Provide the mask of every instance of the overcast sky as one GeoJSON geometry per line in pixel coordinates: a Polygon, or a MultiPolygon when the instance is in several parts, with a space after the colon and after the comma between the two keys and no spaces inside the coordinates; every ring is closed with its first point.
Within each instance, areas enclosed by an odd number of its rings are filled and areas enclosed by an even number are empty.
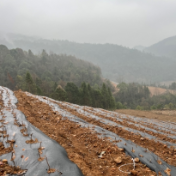
{"type": "Polygon", "coordinates": [[[112,43],[129,47],[132,47],[136,45],[141,45],[148,46],[168,37],[176,35],[176,0],[0,0],[0,20],[1,24],[0,30],[4,32],[10,32],[23,34],[27,35],[38,36],[45,38],[67,40],[79,42],[98,43],[112,43]]]}

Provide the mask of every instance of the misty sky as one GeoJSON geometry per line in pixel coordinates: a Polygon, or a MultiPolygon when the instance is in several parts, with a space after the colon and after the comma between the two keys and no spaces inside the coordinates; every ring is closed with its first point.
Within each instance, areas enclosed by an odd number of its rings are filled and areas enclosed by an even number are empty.
{"type": "Polygon", "coordinates": [[[70,41],[94,43],[112,43],[125,46],[132,47],[136,45],[141,45],[148,46],[168,37],[176,35],[176,0],[0,0],[0,20],[1,24],[0,31],[18,33],[27,35],[38,36],[45,38],[54,39],[70,40],[70,41]]]}

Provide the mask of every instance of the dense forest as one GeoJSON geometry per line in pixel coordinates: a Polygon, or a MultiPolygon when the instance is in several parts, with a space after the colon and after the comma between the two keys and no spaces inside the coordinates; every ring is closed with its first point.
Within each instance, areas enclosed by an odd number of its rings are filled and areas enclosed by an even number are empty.
{"type": "Polygon", "coordinates": [[[39,82],[46,93],[50,91],[55,83],[65,86],[67,82],[73,82],[79,86],[84,81],[90,84],[91,86],[102,85],[101,70],[97,67],[90,63],[83,61],[72,56],[63,55],[49,54],[43,50],[40,55],[34,55],[30,49],[28,52],[22,50],[18,48],[9,50],[6,46],[0,45],[0,65],[1,63],[0,72],[1,76],[0,77],[0,82],[2,86],[7,86],[13,90],[16,88],[20,88],[27,72],[31,74],[33,79],[37,82],[39,82]]]}
{"type": "Polygon", "coordinates": [[[31,37],[20,35],[13,34],[9,34],[0,39],[0,42],[6,44],[9,48],[19,47],[25,50],[31,49],[35,53],[39,54],[43,48],[48,52],[53,52],[59,54],[63,54],[63,53],[76,56],[78,58],[91,62],[96,65],[97,65],[101,68],[103,77],[118,82],[122,81],[127,82],[138,82],[150,83],[175,80],[176,70],[175,68],[176,64],[175,60],[164,57],[159,57],[143,52],[117,45],[111,44],[97,44],[79,43],[67,41],[55,40],[51,40],[43,39],[35,37],[31,37]]]}
{"type": "Polygon", "coordinates": [[[31,50],[27,52],[20,49],[15,49],[9,50],[5,45],[0,45],[0,65],[1,63],[0,72],[0,85],[8,87],[13,90],[20,89],[24,91],[28,91],[35,94],[48,96],[58,100],[67,101],[78,104],[104,108],[107,109],[115,109],[115,101],[113,97],[111,92],[112,86],[108,80],[103,80],[101,77],[101,70],[97,67],[90,63],[83,61],[72,56],[52,54],[48,54],[44,49],[40,55],[34,55],[31,50]]]}

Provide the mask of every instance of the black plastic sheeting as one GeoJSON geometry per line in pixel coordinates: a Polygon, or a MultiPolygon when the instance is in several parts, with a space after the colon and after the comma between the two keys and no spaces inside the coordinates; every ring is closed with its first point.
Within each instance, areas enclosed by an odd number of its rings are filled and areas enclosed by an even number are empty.
{"type": "Polygon", "coordinates": [[[150,126],[152,125],[155,129],[164,131],[168,132],[172,134],[176,134],[176,131],[172,131],[174,130],[173,129],[175,130],[176,128],[176,124],[175,126],[173,122],[166,122],[154,119],[142,118],[129,115],[128,116],[126,115],[115,112],[102,110],[101,108],[98,108],[94,109],[94,111],[103,115],[106,115],[108,117],[112,117],[117,120],[122,121],[123,121],[123,119],[129,120],[129,119],[134,122],[130,122],[128,121],[129,124],[131,124],[142,127],[143,128],[154,130],[149,127],[145,128],[147,127],[140,124],[144,124],[150,126]],[[139,124],[139,125],[135,123],[138,122],[139,124]]]}
{"type": "MultiPolygon", "coordinates": [[[[14,151],[15,149],[15,165],[20,167],[22,169],[27,169],[26,176],[49,176],[47,175],[56,176],[60,176],[58,175],[67,176],[83,176],[82,172],[79,169],[76,164],[75,164],[68,159],[67,154],[64,148],[58,144],[58,143],[47,136],[27,121],[25,115],[20,111],[16,109],[15,103],[17,103],[17,100],[13,94],[13,92],[7,89],[0,87],[0,90],[3,90],[3,98],[5,106],[11,108],[10,112],[6,110],[1,110],[1,111],[5,117],[5,122],[8,122],[5,125],[7,132],[9,135],[9,140],[13,139],[15,142],[14,151]],[[25,124],[28,134],[33,134],[32,137],[33,139],[37,138],[39,142],[42,142],[41,146],[44,147],[43,154],[40,156],[45,157],[46,155],[50,167],[57,170],[56,172],[48,174],[47,171],[49,169],[47,164],[46,159],[40,162],[38,160],[39,156],[38,149],[40,146],[40,143],[33,144],[27,144],[25,140],[30,140],[30,137],[24,137],[20,131],[21,127],[14,125],[14,117],[12,113],[12,109],[16,114],[16,118],[19,124],[25,124]],[[10,105],[8,105],[8,100],[12,101],[10,105]],[[8,99],[7,92],[9,93],[10,99],[8,99]],[[24,158],[20,158],[23,154],[24,158]]],[[[11,159],[11,153],[0,156],[0,159],[7,159],[9,164],[13,166],[14,165],[11,159]]],[[[8,147],[6,142],[7,138],[2,138],[1,136],[0,141],[3,142],[6,147],[8,147]]],[[[2,116],[0,116],[0,119],[2,119],[2,116]]]]}
{"type": "MultiPolygon", "coordinates": [[[[99,114],[104,115],[108,117],[112,117],[119,121],[123,121],[123,119],[129,120],[129,119],[133,121],[134,122],[130,122],[128,121],[129,124],[134,124],[132,125],[143,127],[141,128],[146,128],[146,127],[141,125],[142,124],[149,125],[149,126],[154,125],[152,126],[158,130],[156,131],[160,130],[168,132],[172,134],[176,134],[176,131],[174,131],[176,128],[176,123],[172,122],[167,122],[154,119],[142,118],[129,115],[128,116],[123,114],[121,114],[117,112],[108,111],[100,108],[95,108],[94,107],[93,112],[101,113],[99,114]],[[134,123],[136,122],[141,123],[140,125],[136,124],[134,123]]],[[[84,106],[85,110],[90,109],[90,107],[86,106],[84,106]]],[[[74,104],[72,104],[73,106],[78,108],[78,105],[74,104]]],[[[152,130],[154,130],[148,127],[147,129],[152,130]]]]}
{"type": "MultiPolygon", "coordinates": [[[[158,133],[163,134],[172,139],[176,139],[176,131],[173,131],[173,129],[176,129],[176,126],[170,123],[162,121],[154,120],[143,118],[141,118],[133,116],[119,115],[118,113],[110,111],[106,111],[99,108],[94,108],[93,111],[105,116],[113,118],[121,122],[125,119],[127,120],[129,125],[130,124],[131,124],[137,127],[143,128],[143,129],[154,132],[154,133],[158,133]],[[144,126],[141,124],[150,125],[148,126],[154,125],[152,126],[158,130],[153,129],[149,127],[144,126]],[[135,122],[132,122],[128,121],[130,119],[135,122]],[[172,134],[167,134],[167,132],[171,133],[172,134]],[[138,124],[134,123],[137,122],[138,122],[138,124]],[[162,132],[165,131],[166,133],[162,132]],[[161,130],[163,131],[158,131],[161,130]]],[[[77,109],[78,108],[84,110],[84,109],[89,112],[90,107],[85,106],[81,106],[73,104],[74,105],[70,104],[62,103],[62,105],[65,105],[70,107],[71,108],[77,109]]],[[[91,115],[92,113],[90,112],[89,114],[91,115]]]]}
{"type": "MultiPolygon", "coordinates": [[[[80,106],[77,105],[77,106],[69,104],[62,103],[63,104],[62,105],[72,109],[77,110],[77,112],[93,119],[97,120],[102,123],[105,124],[112,126],[113,126],[125,129],[125,130],[141,136],[142,137],[154,140],[157,142],[163,143],[164,144],[168,146],[168,147],[172,146],[176,147],[176,144],[174,143],[169,142],[165,141],[159,139],[154,136],[151,135],[146,132],[145,133],[138,130],[133,129],[128,127],[123,127],[125,126],[116,123],[110,120],[104,119],[93,114],[86,111],[84,111],[84,107],[80,106]]],[[[176,139],[176,136],[172,136],[168,135],[166,136],[169,137],[173,139],[176,139]]],[[[149,127],[148,130],[149,130],[153,132],[155,131],[157,134],[157,131],[155,130],[149,129],[149,127]]],[[[165,133],[158,132],[158,133],[166,135],[165,133]]],[[[59,102],[57,103],[61,103],[62,102],[57,101],[59,102]]],[[[144,128],[146,129],[147,129],[147,128],[144,128]]]]}
{"type": "Polygon", "coordinates": [[[78,123],[83,127],[89,128],[93,130],[92,131],[96,132],[97,134],[100,138],[104,138],[108,137],[110,138],[109,140],[114,142],[115,141],[117,140],[121,142],[117,142],[116,145],[120,148],[122,148],[126,151],[124,152],[133,158],[134,158],[138,157],[143,164],[144,164],[152,170],[156,172],[156,173],[160,172],[163,176],[168,176],[165,172],[165,171],[167,168],[171,169],[171,174],[172,176],[176,175],[176,167],[170,165],[164,161],[156,155],[147,149],[141,147],[137,145],[131,141],[130,140],[126,140],[113,133],[98,126],[92,125],[82,119],[81,119],[74,115],[60,108],[59,105],[58,105],[52,102],[58,102],[56,101],[45,97],[35,96],[29,93],[27,93],[27,95],[32,96],[43,102],[47,103],[48,104],[52,107],[54,111],[59,112],[63,117],[68,119],[71,121],[78,123]],[[158,164],[157,160],[159,160],[163,163],[162,164],[158,164]]]}

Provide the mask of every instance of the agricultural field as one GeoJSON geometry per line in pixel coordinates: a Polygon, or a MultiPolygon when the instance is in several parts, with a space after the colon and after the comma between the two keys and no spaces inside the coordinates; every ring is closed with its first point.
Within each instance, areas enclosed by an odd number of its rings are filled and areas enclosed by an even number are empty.
{"type": "Polygon", "coordinates": [[[117,109],[119,110],[114,110],[117,112],[123,114],[130,115],[138,117],[145,118],[153,119],[162,121],[171,122],[171,123],[174,122],[176,123],[176,110],[140,110],[124,109],[117,109]]]}
{"type": "Polygon", "coordinates": [[[0,103],[1,107],[0,122],[1,143],[0,164],[0,175],[4,175],[7,173],[15,175],[24,175],[29,176],[33,175],[70,176],[68,175],[77,176],[126,176],[130,175],[139,176],[154,176],[159,175],[168,176],[172,176],[176,175],[176,124],[162,119],[156,119],[132,115],[126,115],[122,112],[108,111],[103,109],[77,105],[66,102],[56,101],[47,97],[33,95],[27,92],[19,91],[13,92],[5,87],[0,87],[0,103]],[[8,166],[12,169],[7,169],[8,166]]]}

